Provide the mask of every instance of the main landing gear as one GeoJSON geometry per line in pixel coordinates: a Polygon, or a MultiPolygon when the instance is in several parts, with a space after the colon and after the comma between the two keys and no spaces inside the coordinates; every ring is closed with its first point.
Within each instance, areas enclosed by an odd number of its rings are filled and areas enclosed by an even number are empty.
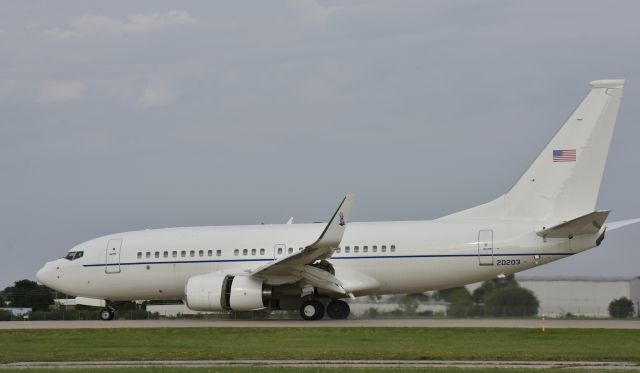
{"type": "MultiPolygon", "coordinates": [[[[305,320],[319,320],[323,318],[325,314],[325,308],[321,301],[314,299],[303,301],[300,307],[300,315],[305,320]]],[[[350,313],[350,308],[347,302],[339,300],[331,300],[326,307],[326,312],[331,319],[346,319],[350,313]]]]}
{"type": "Polygon", "coordinates": [[[113,308],[109,307],[104,307],[100,312],[100,319],[104,321],[108,321],[113,320],[115,315],[115,311],[113,308]]]}
{"type": "Polygon", "coordinates": [[[328,316],[333,319],[345,319],[349,316],[350,312],[350,308],[348,303],[344,301],[338,300],[333,300],[327,305],[326,309],[328,316]]]}

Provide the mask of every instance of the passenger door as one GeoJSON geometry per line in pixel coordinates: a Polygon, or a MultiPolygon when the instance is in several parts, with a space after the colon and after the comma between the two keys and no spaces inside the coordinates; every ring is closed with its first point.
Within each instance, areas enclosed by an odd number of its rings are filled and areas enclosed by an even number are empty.
{"type": "Polygon", "coordinates": [[[120,264],[120,256],[122,243],[122,239],[112,239],[108,241],[105,253],[105,273],[121,273],[120,264]]]}
{"type": "Polygon", "coordinates": [[[494,265],[493,248],[493,230],[480,230],[478,233],[478,257],[480,265],[494,265]]]}

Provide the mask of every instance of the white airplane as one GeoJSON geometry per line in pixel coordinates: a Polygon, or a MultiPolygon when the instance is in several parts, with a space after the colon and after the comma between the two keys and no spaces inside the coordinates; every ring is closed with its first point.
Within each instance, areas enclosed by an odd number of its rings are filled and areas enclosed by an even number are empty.
{"type": "Polygon", "coordinates": [[[182,300],[190,309],[200,311],[247,311],[263,309],[299,309],[302,319],[320,320],[326,312],[332,319],[345,319],[350,312],[348,303],[340,299],[365,295],[420,292],[453,287],[503,276],[545,264],[601,245],[606,232],[640,221],[634,219],[605,224],[609,211],[594,210],[624,86],[624,80],[601,80],[592,82],[590,92],[514,186],[506,193],[488,203],[430,221],[348,222],[353,196],[345,196],[327,224],[299,224],[263,225],[157,229],[114,234],[87,241],[72,248],[65,257],[47,263],[37,273],[38,280],[46,286],[77,297],[75,303],[102,307],[101,318],[109,321],[115,315],[108,301],[131,300],[182,300]]]}

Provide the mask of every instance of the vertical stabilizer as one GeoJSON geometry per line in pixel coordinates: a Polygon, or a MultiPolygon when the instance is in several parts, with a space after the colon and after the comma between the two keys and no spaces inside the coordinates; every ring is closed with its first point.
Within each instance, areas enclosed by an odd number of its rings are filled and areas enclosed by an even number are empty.
{"type": "Polygon", "coordinates": [[[514,186],[505,194],[491,202],[444,217],[443,219],[456,218],[474,218],[528,220],[550,220],[565,221],[593,212],[595,207],[611,139],[623,92],[624,80],[600,80],[591,82],[591,90],[572,114],[514,186]]]}

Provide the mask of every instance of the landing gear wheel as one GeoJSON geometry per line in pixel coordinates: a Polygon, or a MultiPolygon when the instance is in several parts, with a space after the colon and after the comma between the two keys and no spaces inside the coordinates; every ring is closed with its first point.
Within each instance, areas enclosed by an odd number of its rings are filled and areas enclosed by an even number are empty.
{"type": "Polygon", "coordinates": [[[322,303],[316,300],[309,300],[303,302],[300,307],[300,313],[301,317],[305,320],[319,320],[323,318],[325,311],[324,307],[322,303]]]}
{"type": "Polygon", "coordinates": [[[349,316],[350,312],[350,308],[347,302],[339,300],[332,300],[327,306],[326,310],[328,315],[331,319],[345,319],[349,316]]]}
{"type": "Polygon", "coordinates": [[[100,313],[100,319],[104,321],[108,321],[113,320],[113,319],[115,315],[115,311],[111,308],[103,308],[100,313]]]}

